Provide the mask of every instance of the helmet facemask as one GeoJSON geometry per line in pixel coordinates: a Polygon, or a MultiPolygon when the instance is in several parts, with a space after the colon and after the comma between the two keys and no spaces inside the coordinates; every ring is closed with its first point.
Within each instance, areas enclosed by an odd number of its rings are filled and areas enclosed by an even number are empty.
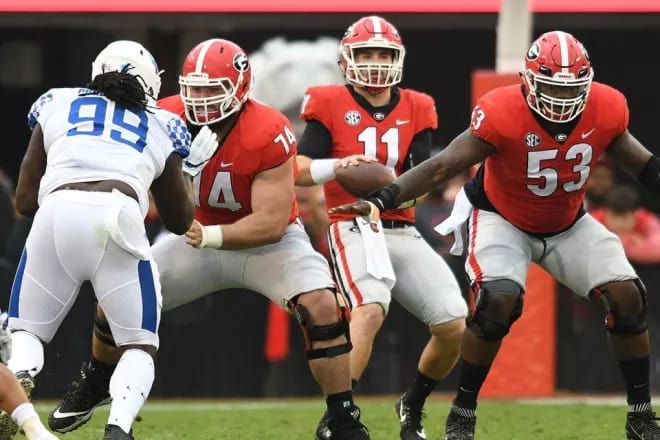
{"type": "MultiPolygon", "coordinates": [[[[179,81],[181,98],[185,107],[186,116],[189,122],[195,125],[208,125],[218,122],[239,111],[246,100],[249,94],[244,94],[244,99],[240,100],[237,96],[237,87],[230,78],[216,78],[210,79],[206,73],[191,73],[186,76],[180,76],[179,81]]],[[[238,75],[237,84],[243,84],[243,72],[238,75]]]]}
{"type": "Polygon", "coordinates": [[[561,74],[556,74],[554,78],[538,75],[528,69],[524,76],[528,91],[527,99],[530,107],[546,120],[559,123],[568,122],[574,119],[584,110],[593,77],[593,69],[585,70],[584,77],[575,79],[569,73],[566,78],[560,78],[561,74]]]}
{"type": "Polygon", "coordinates": [[[376,43],[372,42],[346,44],[341,47],[341,64],[345,72],[346,79],[350,84],[363,87],[372,93],[378,93],[401,82],[403,71],[403,65],[405,54],[405,50],[403,46],[385,41],[376,43]],[[390,62],[365,62],[359,61],[359,55],[360,51],[371,50],[378,51],[383,49],[391,51],[392,57],[390,62]]]}

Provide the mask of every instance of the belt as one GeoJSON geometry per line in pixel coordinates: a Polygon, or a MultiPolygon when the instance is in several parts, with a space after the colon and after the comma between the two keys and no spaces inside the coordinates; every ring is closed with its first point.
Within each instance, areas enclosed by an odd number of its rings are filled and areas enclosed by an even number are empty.
{"type": "MultiPolygon", "coordinates": [[[[414,223],[409,221],[401,220],[391,220],[381,219],[382,227],[386,229],[398,229],[403,228],[410,227],[414,226],[414,223]]],[[[356,220],[357,219],[353,219],[354,222],[357,226],[356,220]]]]}

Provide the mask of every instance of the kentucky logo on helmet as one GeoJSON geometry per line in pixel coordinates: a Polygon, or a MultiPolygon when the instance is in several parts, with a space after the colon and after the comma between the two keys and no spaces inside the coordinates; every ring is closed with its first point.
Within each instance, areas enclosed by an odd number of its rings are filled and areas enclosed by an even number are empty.
{"type": "Polygon", "coordinates": [[[236,70],[240,72],[244,72],[248,70],[249,66],[249,61],[247,56],[243,53],[239,53],[234,54],[233,61],[233,65],[236,70]]]}
{"type": "Polygon", "coordinates": [[[541,140],[540,138],[536,133],[530,132],[525,137],[525,142],[527,146],[531,148],[536,147],[541,144],[541,140]]]}

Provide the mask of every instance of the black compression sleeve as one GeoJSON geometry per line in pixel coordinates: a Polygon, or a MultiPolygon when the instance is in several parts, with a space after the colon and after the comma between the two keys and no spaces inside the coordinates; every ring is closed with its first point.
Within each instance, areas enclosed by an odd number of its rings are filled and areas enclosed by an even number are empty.
{"type": "Polygon", "coordinates": [[[404,164],[403,172],[405,172],[429,158],[432,144],[432,129],[427,129],[415,134],[408,150],[408,155],[404,164]]]}
{"type": "Polygon", "coordinates": [[[298,143],[297,148],[298,154],[306,156],[312,159],[321,159],[329,157],[332,145],[332,137],[330,132],[321,122],[312,119],[307,122],[305,129],[298,143]]]}
{"type": "Polygon", "coordinates": [[[648,161],[638,177],[638,180],[648,188],[656,193],[660,193],[660,160],[657,156],[652,156],[648,161]]]}

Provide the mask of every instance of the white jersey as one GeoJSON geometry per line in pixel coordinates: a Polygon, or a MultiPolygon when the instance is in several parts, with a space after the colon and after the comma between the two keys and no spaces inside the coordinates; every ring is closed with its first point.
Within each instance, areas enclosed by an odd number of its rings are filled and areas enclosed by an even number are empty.
{"type": "Polygon", "coordinates": [[[166,110],[152,108],[148,111],[134,111],[123,108],[96,91],[83,88],[60,88],[49,90],[34,102],[28,115],[28,126],[33,130],[38,122],[42,129],[47,161],[46,171],[40,182],[39,203],[56,188],[67,183],[108,180],[124,181],[136,191],[143,216],[147,214],[149,203],[148,192],[152,183],[163,171],[168,157],[174,152],[184,158],[188,156],[191,142],[191,135],[182,119],[166,110]]]}

